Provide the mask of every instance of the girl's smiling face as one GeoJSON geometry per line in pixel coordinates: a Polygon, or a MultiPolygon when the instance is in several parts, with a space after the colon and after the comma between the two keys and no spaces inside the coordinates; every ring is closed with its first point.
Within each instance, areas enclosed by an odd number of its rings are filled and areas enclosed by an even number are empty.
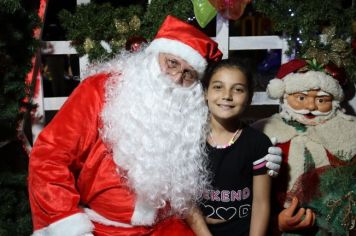
{"type": "Polygon", "coordinates": [[[215,72],[210,79],[208,87],[205,93],[205,95],[212,119],[224,121],[238,118],[242,114],[249,102],[249,93],[248,88],[247,79],[243,73],[237,68],[233,67],[222,67],[215,72]]]}

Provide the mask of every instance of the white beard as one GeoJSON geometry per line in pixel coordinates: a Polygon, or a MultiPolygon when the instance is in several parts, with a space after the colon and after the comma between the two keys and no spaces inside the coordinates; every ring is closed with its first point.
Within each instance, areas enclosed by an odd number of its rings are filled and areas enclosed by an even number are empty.
{"type": "Polygon", "coordinates": [[[291,107],[290,106],[287,101],[285,97],[282,104],[281,105],[281,110],[280,114],[284,119],[288,121],[293,120],[305,125],[313,126],[325,123],[328,119],[329,120],[335,116],[337,112],[336,112],[340,107],[340,102],[335,100],[332,101],[332,108],[330,111],[326,112],[315,111],[303,110],[296,110],[291,107]],[[304,115],[309,114],[307,113],[313,114],[315,117],[311,119],[306,118],[304,115]]]}
{"type": "Polygon", "coordinates": [[[191,207],[193,202],[198,200],[209,182],[209,176],[206,170],[206,160],[205,145],[207,129],[207,109],[204,99],[202,86],[198,83],[191,87],[186,88],[176,85],[166,76],[162,74],[158,62],[158,55],[146,55],[143,51],[135,55],[124,58],[124,65],[114,64],[116,70],[122,71],[109,80],[106,86],[106,102],[102,114],[103,125],[102,134],[103,140],[108,143],[113,152],[113,158],[118,167],[118,171],[125,170],[129,185],[135,192],[140,199],[145,199],[146,203],[155,208],[163,208],[168,202],[172,210],[171,214],[184,214],[191,207]]]}

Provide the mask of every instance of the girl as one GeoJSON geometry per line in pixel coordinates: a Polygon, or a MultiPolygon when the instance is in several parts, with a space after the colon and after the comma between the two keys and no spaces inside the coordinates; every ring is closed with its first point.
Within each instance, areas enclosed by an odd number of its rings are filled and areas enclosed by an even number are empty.
{"type": "Polygon", "coordinates": [[[203,83],[207,103],[210,113],[210,131],[207,141],[207,151],[209,159],[209,168],[213,175],[211,188],[206,190],[203,196],[203,200],[200,205],[200,209],[194,209],[187,220],[197,235],[242,235],[265,235],[269,219],[270,208],[269,204],[270,196],[270,181],[265,164],[264,156],[268,153],[268,149],[272,144],[267,136],[243,123],[240,119],[242,114],[251,101],[253,94],[253,82],[251,74],[241,63],[233,59],[226,59],[213,65],[207,70],[203,83]]]}

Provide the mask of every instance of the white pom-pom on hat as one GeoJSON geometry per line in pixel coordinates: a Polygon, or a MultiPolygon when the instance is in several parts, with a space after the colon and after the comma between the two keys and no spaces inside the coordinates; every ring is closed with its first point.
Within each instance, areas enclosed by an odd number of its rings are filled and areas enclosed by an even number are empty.
{"type": "Polygon", "coordinates": [[[278,99],[282,97],[285,92],[285,85],[283,81],[283,80],[277,78],[273,78],[269,83],[267,87],[267,93],[270,98],[274,99],[278,99]]]}

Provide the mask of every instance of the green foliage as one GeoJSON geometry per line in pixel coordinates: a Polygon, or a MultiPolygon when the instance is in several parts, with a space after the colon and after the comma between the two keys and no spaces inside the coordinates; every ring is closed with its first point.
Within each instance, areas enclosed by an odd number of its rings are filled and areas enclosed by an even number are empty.
{"type": "Polygon", "coordinates": [[[73,40],[73,45],[81,56],[88,54],[90,61],[97,60],[103,60],[113,57],[125,45],[127,38],[139,34],[143,15],[143,8],[139,5],[130,5],[127,7],[113,7],[108,3],[103,4],[89,3],[77,7],[75,13],[72,13],[66,10],[62,10],[59,15],[59,18],[67,32],[67,37],[73,40]],[[113,52],[108,52],[102,47],[100,43],[103,40],[109,44],[113,52]]]}
{"type": "Polygon", "coordinates": [[[167,15],[172,15],[183,20],[187,20],[194,16],[193,4],[192,4],[191,0],[152,0],[148,7],[143,19],[143,26],[142,32],[143,36],[147,38],[148,40],[152,40],[157,32],[160,26],[167,15]]]}
{"type": "Polygon", "coordinates": [[[261,0],[257,0],[253,2],[257,10],[267,16],[272,20],[276,31],[280,31],[291,37],[291,44],[295,47],[299,46],[294,42],[298,36],[305,44],[300,47],[300,53],[304,53],[303,49],[307,48],[312,41],[319,41],[319,35],[323,27],[328,26],[336,26],[336,34],[340,36],[342,39],[346,39],[351,36],[352,32],[351,24],[356,14],[356,9],[353,9],[351,5],[347,7],[342,6],[342,1],[328,0],[299,1],[291,0],[273,0],[267,1],[261,0]]]}
{"type": "Polygon", "coordinates": [[[73,40],[73,45],[80,56],[87,54],[91,62],[96,61],[102,61],[111,58],[126,46],[125,44],[130,37],[137,36],[142,36],[149,41],[152,40],[165,17],[170,14],[182,19],[187,19],[194,16],[193,7],[190,0],[152,0],[145,10],[141,5],[130,5],[126,7],[114,7],[108,3],[100,4],[93,2],[83,5],[78,6],[73,14],[66,10],[62,10],[59,15],[60,20],[67,33],[67,38],[73,40]],[[100,43],[103,39],[110,47],[112,51],[108,53],[100,43]]]}
{"type": "Polygon", "coordinates": [[[30,91],[30,85],[25,85],[25,79],[27,74],[31,69],[31,59],[39,43],[33,37],[33,29],[40,24],[35,10],[36,8],[34,1],[18,0],[1,0],[0,3],[0,79],[0,153],[0,236],[27,236],[31,234],[32,229],[29,205],[26,184],[26,173],[27,165],[22,163],[27,161],[28,157],[22,150],[21,142],[16,141],[17,131],[17,124],[24,114],[20,112],[20,108],[28,104],[23,104],[22,100],[26,95],[31,96],[24,91],[30,91]]]}
{"type": "Polygon", "coordinates": [[[16,130],[17,122],[21,117],[20,109],[21,101],[25,96],[25,78],[31,67],[31,58],[38,44],[32,36],[34,27],[38,25],[39,21],[35,12],[26,0],[4,0],[0,2],[0,20],[2,27],[0,27],[0,92],[0,131],[0,141],[16,138],[16,130]]]}
{"type": "Polygon", "coordinates": [[[318,63],[317,62],[315,58],[311,59],[313,60],[307,60],[308,66],[311,70],[318,71],[323,71],[323,65],[318,63]]]}
{"type": "Polygon", "coordinates": [[[341,167],[331,168],[323,173],[320,177],[320,188],[321,196],[313,200],[307,207],[314,209],[318,216],[316,224],[334,235],[347,235],[348,230],[352,224],[353,219],[355,222],[356,212],[356,170],[355,165],[350,165],[341,167]]]}
{"type": "Polygon", "coordinates": [[[27,189],[27,172],[28,158],[22,147],[22,143],[19,141],[12,141],[0,148],[0,221],[0,236],[27,236],[31,234],[32,228],[31,217],[27,189]]]}
{"type": "Polygon", "coordinates": [[[15,174],[11,172],[1,172],[0,177],[0,235],[3,236],[23,235],[24,236],[30,235],[32,230],[31,221],[30,209],[29,204],[26,184],[26,180],[27,174],[15,174]]]}
{"type": "MultiPolygon", "coordinates": [[[[351,1],[329,0],[298,1],[294,0],[255,0],[254,5],[257,11],[267,16],[272,20],[275,31],[280,33],[288,39],[290,50],[288,54],[295,53],[297,57],[303,57],[309,48],[317,48],[324,51],[328,51],[332,50],[332,45],[321,42],[320,35],[326,27],[334,27],[335,31],[334,36],[340,40],[347,42],[352,36],[352,23],[356,16],[356,8],[352,6],[351,1]],[[350,2],[348,6],[344,3],[350,2]]],[[[356,62],[355,55],[350,53],[347,55],[349,62],[345,67],[349,77],[352,81],[356,82],[356,62]]],[[[351,52],[351,45],[349,42],[347,50],[351,52]]]]}
{"type": "Polygon", "coordinates": [[[17,12],[15,11],[21,8],[21,3],[20,1],[8,0],[2,0],[2,2],[0,3],[3,9],[3,11],[5,11],[11,14],[15,12],[17,12]]]}

